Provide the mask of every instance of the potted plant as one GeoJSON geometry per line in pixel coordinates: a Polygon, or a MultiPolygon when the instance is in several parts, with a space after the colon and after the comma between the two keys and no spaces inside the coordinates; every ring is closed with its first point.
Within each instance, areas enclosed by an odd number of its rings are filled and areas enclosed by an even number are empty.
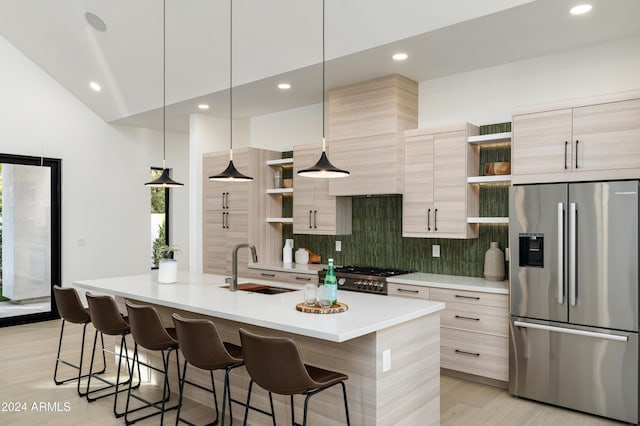
{"type": "Polygon", "coordinates": [[[177,279],[177,260],[173,257],[181,251],[177,246],[171,245],[159,245],[156,251],[156,255],[159,260],[158,264],[159,268],[158,275],[158,282],[165,284],[175,283],[177,279]]]}

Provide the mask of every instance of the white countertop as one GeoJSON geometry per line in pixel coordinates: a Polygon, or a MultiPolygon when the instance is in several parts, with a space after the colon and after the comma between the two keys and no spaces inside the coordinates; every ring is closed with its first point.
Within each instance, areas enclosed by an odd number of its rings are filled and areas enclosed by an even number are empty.
{"type": "Polygon", "coordinates": [[[508,280],[502,281],[489,281],[481,278],[460,276],[445,275],[417,272],[387,278],[387,282],[393,283],[442,288],[448,289],[474,291],[489,293],[505,294],[509,294],[509,284],[508,280]]]}
{"type": "MultiPolygon", "coordinates": [[[[181,271],[175,284],[157,284],[157,273],[134,276],[76,281],[74,287],[138,300],[183,310],[330,341],[342,342],[445,309],[445,303],[416,299],[389,297],[353,292],[339,291],[338,299],[350,307],[346,312],[335,314],[311,314],[297,311],[295,305],[303,300],[302,290],[273,295],[268,295],[243,291],[231,292],[223,287],[225,276],[185,272],[181,271]]],[[[276,283],[255,279],[239,279],[239,283],[249,282],[287,288],[300,288],[290,283],[276,283]]]]}
{"type": "Polygon", "coordinates": [[[247,266],[252,269],[258,269],[282,272],[295,273],[305,274],[312,275],[317,275],[318,271],[319,271],[328,266],[325,264],[295,264],[297,263],[285,264],[282,263],[278,264],[269,264],[251,263],[247,266]]]}

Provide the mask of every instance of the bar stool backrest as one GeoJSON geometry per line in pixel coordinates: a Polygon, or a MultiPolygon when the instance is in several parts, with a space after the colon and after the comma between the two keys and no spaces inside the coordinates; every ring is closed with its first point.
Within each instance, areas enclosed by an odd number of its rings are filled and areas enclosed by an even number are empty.
{"type": "Polygon", "coordinates": [[[89,314],[82,304],[75,288],[69,287],[62,287],[54,286],[54,297],[58,312],[60,314],[61,318],[72,323],[83,324],[91,321],[89,314]]]}
{"type": "Polygon", "coordinates": [[[269,337],[257,335],[240,328],[240,335],[243,355],[246,368],[250,376],[259,386],[268,391],[284,395],[290,395],[303,393],[308,390],[316,388],[317,384],[309,375],[302,361],[298,348],[292,339],[281,337],[269,337]]]}
{"type": "Polygon", "coordinates": [[[235,358],[229,354],[213,322],[205,319],[187,319],[175,313],[172,316],[181,350],[184,357],[188,362],[197,367],[206,370],[213,370],[222,369],[235,364],[241,363],[242,359],[235,358]]]}
{"type": "Polygon", "coordinates": [[[94,295],[86,292],[86,296],[89,308],[89,313],[94,327],[99,331],[105,334],[114,336],[129,332],[129,324],[126,322],[121,314],[115,301],[112,297],[104,295],[94,295]]]}
{"type": "Polygon", "coordinates": [[[152,306],[135,304],[127,300],[125,303],[127,309],[131,332],[134,340],[137,344],[149,350],[162,350],[174,347],[178,347],[178,342],[169,335],[166,330],[156,309],[152,306]]]}

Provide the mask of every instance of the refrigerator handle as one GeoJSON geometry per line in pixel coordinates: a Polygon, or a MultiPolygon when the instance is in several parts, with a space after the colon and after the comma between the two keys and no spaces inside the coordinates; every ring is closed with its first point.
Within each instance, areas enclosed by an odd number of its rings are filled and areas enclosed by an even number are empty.
{"type": "Polygon", "coordinates": [[[629,338],[626,336],[589,331],[585,330],[566,328],[526,322],[516,320],[513,322],[514,326],[525,328],[529,328],[552,332],[556,332],[566,334],[578,335],[614,341],[627,342],[629,338]]]}
{"type": "Polygon", "coordinates": [[[564,228],[564,202],[559,202],[557,206],[558,234],[558,264],[557,287],[557,298],[558,304],[564,304],[564,237],[565,233],[564,228]]]}
{"type": "Polygon", "coordinates": [[[576,306],[577,292],[576,275],[577,271],[576,252],[577,226],[576,219],[577,221],[577,207],[575,202],[571,202],[570,205],[569,227],[570,225],[569,234],[569,288],[570,305],[576,306]]]}

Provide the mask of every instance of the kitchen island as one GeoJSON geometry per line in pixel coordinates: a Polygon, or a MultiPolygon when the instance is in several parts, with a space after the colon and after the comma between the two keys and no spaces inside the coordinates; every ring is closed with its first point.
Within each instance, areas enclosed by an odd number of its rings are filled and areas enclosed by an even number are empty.
{"type": "MultiPolygon", "coordinates": [[[[439,424],[439,383],[440,311],[445,308],[442,302],[394,298],[350,292],[339,292],[339,300],[350,307],[346,312],[335,314],[313,314],[298,312],[294,306],[303,300],[302,292],[294,284],[254,280],[250,282],[294,289],[290,292],[269,295],[242,291],[230,292],[225,286],[225,276],[180,272],[176,284],[157,284],[155,274],[81,281],[73,283],[79,288],[155,305],[169,326],[171,312],[177,312],[188,317],[212,318],[224,340],[239,344],[238,328],[243,328],[266,335],[289,336],[296,341],[305,363],[346,373],[350,378],[346,381],[352,425],[439,424]]],[[[344,414],[339,391],[327,391],[314,396],[309,407],[309,424],[344,424],[344,414]]],[[[239,369],[231,378],[233,398],[245,399],[249,379],[244,369],[239,369]]],[[[281,422],[290,422],[289,398],[274,396],[276,415],[281,422]]],[[[268,407],[267,392],[258,388],[254,393],[255,406],[268,407]]],[[[250,424],[270,424],[270,418],[251,411],[249,420],[250,424]]],[[[195,393],[186,395],[204,404],[211,404],[210,396],[195,393]]],[[[234,406],[234,417],[240,419],[243,411],[234,406]]],[[[296,399],[297,411],[301,415],[301,399],[296,399]]],[[[203,384],[208,377],[201,372],[203,384]]],[[[197,375],[195,367],[189,378],[197,375]]]]}

